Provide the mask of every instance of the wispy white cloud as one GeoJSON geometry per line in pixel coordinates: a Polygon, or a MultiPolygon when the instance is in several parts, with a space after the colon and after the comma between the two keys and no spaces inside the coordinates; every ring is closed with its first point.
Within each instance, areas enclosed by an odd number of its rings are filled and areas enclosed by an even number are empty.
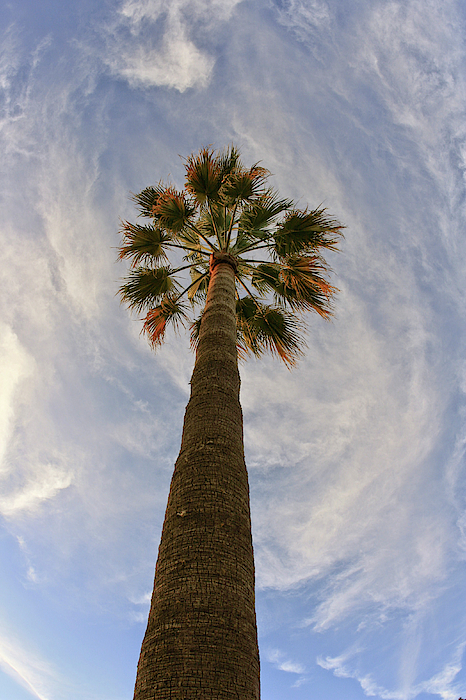
{"type": "Polygon", "coordinates": [[[465,643],[461,643],[456,649],[450,661],[436,674],[427,680],[420,683],[410,685],[400,690],[391,690],[378,685],[371,674],[362,674],[358,671],[351,668],[351,660],[358,651],[354,648],[336,657],[317,658],[317,662],[323,669],[332,671],[335,676],[342,678],[352,678],[359,683],[366,696],[372,697],[376,696],[386,700],[412,700],[422,693],[426,693],[437,696],[444,700],[457,700],[463,690],[455,679],[462,669],[461,659],[464,651],[465,643]]]}
{"type": "Polygon", "coordinates": [[[407,130],[417,147],[423,166],[442,191],[446,199],[446,209],[438,213],[441,224],[440,235],[446,244],[455,237],[455,227],[451,215],[461,204],[466,158],[466,131],[465,124],[466,84],[464,76],[465,49],[456,27],[463,23],[456,3],[421,2],[417,0],[407,3],[392,1],[371,8],[364,23],[357,32],[358,49],[352,64],[356,71],[362,71],[390,111],[392,119],[407,130]]]}
{"type": "MultiPolygon", "coordinates": [[[[375,618],[391,606],[415,609],[437,595],[451,565],[456,565],[458,531],[444,479],[446,464],[437,452],[451,421],[451,388],[461,376],[463,359],[445,348],[441,323],[447,319],[461,336],[466,266],[461,207],[464,119],[463,49],[455,3],[387,3],[369,4],[349,19],[355,27],[342,33],[336,17],[316,3],[280,3],[280,21],[292,30],[292,6],[304,28],[298,39],[311,42],[308,55],[300,43],[298,72],[279,41],[270,55],[263,47],[262,61],[272,61],[275,80],[263,85],[254,74],[250,82],[260,85],[260,98],[234,122],[255,157],[269,151],[281,164],[274,167],[299,182],[302,191],[327,193],[325,203],[340,210],[349,228],[343,256],[334,263],[342,293],[337,302],[337,318],[329,329],[312,322],[307,357],[293,378],[272,364],[266,368],[256,363],[244,367],[242,390],[248,463],[251,467],[254,529],[260,585],[286,588],[325,575],[330,586],[323,591],[313,619],[320,630],[363,606],[376,607],[375,618]],[[280,61],[296,79],[306,110],[297,98],[288,112],[273,100],[280,86],[280,61]],[[319,20],[330,29],[319,36],[321,52],[329,59],[325,71],[316,64],[312,45],[319,20]],[[328,117],[335,132],[332,144],[319,145],[319,127],[328,117]],[[340,109],[354,119],[355,129],[347,139],[339,120],[332,115],[340,109]],[[327,83],[339,98],[319,108],[327,83]],[[289,148],[289,130],[303,146],[289,148]],[[359,184],[373,177],[366,196],[359,184]],[[341,170],[326,167],[334,155],[341,170]],[[342,55],[348,55],[349,71],[342,70],[342,55]],[[377,208],[381,217],[370,221],[368,214],[377,208]],[[382,105],[367,100],[368,90],[382,105]],[[423,175],[412,188],[415,172],[423,175]],[[299,13],[309,9],[308,23],[299,13]],[[390,176],[383,159],[391,159],[390,176]],[[397,192],[392,178],[399,177],[397,192]],[[447,365],[451,374],[442,376],[447,365]]],[[[462,502],[456,480],[456,496],[462,502]]]]}
{"type": "MultiPolygon", "coordinates": [[[[421,506],[415,492],[423,470],[428,468],[428,455],[434,444],[441,401],[422,355],[428,332],[416,327],[419,319],[411,318],[406,335],[402,327],[408,319],[400,315],[400,304],[387,321],[395,345],[399,345],[399,333],[405,336],[402,351],[395,354],[390,342],[383,344],[358,310],[358,299],[345,299],[341,319],[330,328],[317,329],[309,344],[309,358],[293,377],[276,367],[274,384],[267,381],[268,369],[244,367],[243,396],[246,421],[246,443],[253,476],[257,473],[260,502],[255,507],[255,534],[258,548],[259,580],[264,585],[293,585],[309,576],[319,576],[340,561],[360,560],[360,574],[364,577],[373,564],[378,569],[376,589],[385,580],[383,587],[407,596],[410,588],[393,574],[386,578],[395,558],[405,551],[406,561],[418,561],[418,568],[410,566],[412,580],[441,571],[442,557],[436,543],[442,543],[443,527],[434,535],[435,529],[420,524],[410,543],[406,542],[405,525],[412,509],[421,506]],[[266,486],[270,473],[282,483],[276,492],[266,486]],[[302,395],[295,405],[297,384],[310,387],[309,396],[302,395]],[[417,537],[426,544],[432,560],[423,564],[423,550],[417,537]],[[347,384],[342,382],[342,374],[352,378],[347,384]],[[276,558],[273,567],[269,559],[274,551],[276,558]]],[[[354,572],[350,577],[353,586],[357,576],[354,572]]],[[[426,503],[425,523],[430,517],[426,503]]]]}
{"type": "Polygon", "coordinates": [[[52,498],[60,491],[69,487],[72,482],[72,474],[63,469],[51,464],[37,465],[35,472],[35,481],[25,483],[16,491],[0,498],[0,511],[5,518],[15,517],[20,513],[27,511],[34,511],[42,502],[52,498]]]}
{"type": "Polygon", "coordinates": [[[3,461],[12,426],[14,410],[15,393],[20,383],[34,372],[34,360],[21,344],[17,336],[8,325],[1,323],[0,328],[0,474],[4,468],[3,461]]]}
{"type": "Polygon", "coordinates": [[[322,0],[286,0],[277,7],[277,14],[279,22],[288,29],[292,31],[299,40],[304,41],[310,40],[316,33],[323,32],[328,32],[331,24],[331,12],[328,3],[322,0]]]}
{"type": "Polygon", "coordinates": [[[4,672],[11,676],[13,680],[26,689],[31,695],[39,700],[53,700],[53,687],[57,681],[63,681],[53,666],[39,655],[37,651],[17,640],[10,630],[7,634],[4,629],[0,635],[0,665],[4,672]]]}
{"type": "Polygon", "coordinates": [[[293,661],[288,658],[286,654],[281,651],[277,649],[272,649],[267,652],[266,656],[268,661],[276,666],[279,670],[290,673],[298,674],[302,674],[305,670],[302,664],[293,661]]]}
{"type": "Polygon", "coordinates": [[[204,3],[197,0],[178,0],[174,2],[163,0],[126,0],[119,9],[118,20],[109,28],[107,51],[104,59],[113,73],[126,80],[134,87],[164,86],[174,88],[181,92],[195,86],[205,88],[209,82],[215,61],[214,56],[202,46],[198,47],[192,37],[193,31],[196,27],[205,38],[206,32],[212,31],[216,24],[229,18],[233,9],[241,0],[210,0],[204,3]]]}

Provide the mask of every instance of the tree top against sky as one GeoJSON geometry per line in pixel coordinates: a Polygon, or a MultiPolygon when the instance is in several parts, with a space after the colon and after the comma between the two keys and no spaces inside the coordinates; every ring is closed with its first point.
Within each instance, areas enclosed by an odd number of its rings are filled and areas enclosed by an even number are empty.
{"type": "Polygon", "coordinates": [[[183,325],[190,321],[190,312],[200,305],[201,311],[191,323],[191,339],[195,347],[212,268],[218,261],[229,262],[235,270],[238,349],[241,358],[250,353],[259,356],[270,350],[291,367],[303,352],[303,313],[313,310],[327,320],[332,314],[332,298],[337,290],[328,280],[330,270],[323,256],[324,250],[336,250],[343,226],[339,222],[327,216],[325,208],[298,209],[292,200],[282,198],[269,184],[270,172],[257,162],[248,168],[242,163],[238,148],[231,146],[221,151],[206,147],[185,159],[186,181],[182,191],[169,184],[150,185],[133,197],[142,217],[152,220],[147,224],[135,224],[125,221],[122,227],[123,240],[118,257],[130,260],[131,269],[120,289],[122,301],[137,312],[146,311],[143,329],[154,348],[163,342],[168,324],[183,325]],[[168,256],[178,257],[184,252],[182,264],[172,266],[168,256]]]}

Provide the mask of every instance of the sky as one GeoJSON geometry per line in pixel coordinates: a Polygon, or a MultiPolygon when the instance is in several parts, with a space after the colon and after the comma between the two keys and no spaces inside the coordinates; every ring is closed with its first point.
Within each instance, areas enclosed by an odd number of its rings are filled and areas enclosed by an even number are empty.
{"type": "Polygon", "coordinates": [[[307,319],[306,355],[292,372],[271,357],[241,364],[245,449],[250,479],[263,700],[415,700],[455,700],[466,695],[466,491],[465,480],[466,406],[466,247],[465,236],[466,86],[466,7],[461,0],[106,0],[5,0],[0,7],[1,272],[0,329],[0,700],[130,700],[147,616],[156,555],[172,469],[177,456],[193,361],[188,334],[172,335],[155,355],[140,334],[141,322],[118,303],[117,290],[127,268],[116,262],[120,219],[136,220],[130,194],[162,180],[183,186],[183,158],[205,146],[239,145],[247,165],[259,161],[272,172],[272,185],[303,207],[322,205],[346,226],[341,252],[328,255],[338,293],[334,320],[328,324],[315,314],[307,319]]]}

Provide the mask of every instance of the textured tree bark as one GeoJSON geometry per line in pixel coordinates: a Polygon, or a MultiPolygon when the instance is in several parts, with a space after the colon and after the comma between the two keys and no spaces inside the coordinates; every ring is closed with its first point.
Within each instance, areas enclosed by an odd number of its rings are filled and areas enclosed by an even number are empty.
{"type": "Polygon", "coordinates": [[[250,523],[249,492],[243,445],[242,413],[239,401],[240,378],[237,365],[234,272],[231,264],[214,260],[206,305],[201,325],[199,342],[191,384],[191,396],[186,409],[181,449],[173,475],[159,550],[149,620],[140,655],[134,700],[258,700],[260,696],[259,681],[259,660],[255,615],[254,566],[250,523]]]}

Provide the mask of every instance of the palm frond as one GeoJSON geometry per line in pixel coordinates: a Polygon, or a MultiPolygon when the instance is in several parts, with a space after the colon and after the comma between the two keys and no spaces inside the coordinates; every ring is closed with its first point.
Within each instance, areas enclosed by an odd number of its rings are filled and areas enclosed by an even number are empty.
{"type": "Polygon", "coordinates": [[[256,299],[245,297],[238,300],[236,305],[237,315],[237,328],[239,352],[241,357],[250,352],[259,357],[267,351],[280,357],[290,369],[303,353],[304,342],[301,335],[303,328],[296,317],[280,308],[262,304],[256,299]]]}
{"type": "Polygon", "coordinates": [[[202,320],[202,313],[190,324],[190,344],[192,350],[196,350],[198,346],[200,333],[200,329],[202,320]]]}
{"type": "Polygon", "coordinates": [[[318,209],[310,211],[306,210],[302,211],[296,210],[290,211],[283,222],[277,229],[273,237],[274,242],[271,248],[280,258],[289,255],[311,253],[320,248],[336,250],[339,239],[342,235],[341,229],[344,228],[338,221],[330,219],[325,215],[325,209],[318,209]]]}
{"type": "Polygon", "coordinates": [[[154,218],[154,208],[157,204],[160,196],[166,189],[162,183],[160,183],[156,186],[151,186],[147,187],[138,194],[132,194],[131,198],[136,204],[141,211],[140,216],[151,218],[154,218]]]}
{"type": "Polygon", "coordinates": [[[264,195],[248,204],[244,207],[238,222],[238,230],[251,239],[256,238],[265,238],[268,234],[263,230],[272,223],[281,214],[289,210],[292,205],[292,201],[285,199],[278,199],[277,193],[269,189],[264,195]]]}
{"type": "Polygon", "coordinates": [[[276,303],[283,307],[287,306],[293,311],[314,311],[327,320],[333,313],[332,298],[338,290],[325,279],[324,275],[328,273],[328,269],[319,256],[291,256],[281,264],[277,263],[259,264],[255,269],[252,276],[252,285],[262,293],[273,292],[276,303]]]}
{"type": "Polygon", "coordinates": [[[120,288],[121,301],[127,304],[130,308],[139,312],[146,308],[156,305],[165,294],[175,292],[177,288],[175,281],[171,278],[172,270],[168,267],[161,267],[154,269],[141,267],[129,272],[125,283],[120,288]]]}
{"type": "Polygon", "coordinates": [[[194,228],[185,228],[173,235],[176,241],[187,249],[192,251],[194,250],[201,252],[202,246],[199,236],[197,232],[194,228]]]}
{"type": "Polygon", "coordinates": [[[209,207],[203,210],[196,223],[196,229],[207,238],[215,238],[219,231],[223,232],[225,228],[224,208],[213,203],[209,207]]]}
{"type": "Polygon", "coordinates": [[[237,169],[241,170],[243,167],[240,158],[239,150],[234,146],[232,145],[219,152],[216,157],[216,161],[218,168],[222,175],[222,180],[223,180],[237,169]]]}
{"type": "Polygon", "coordinates": [[[167,259],[164,244],[171,240],[170,235],[159,228],[151,225],[134,225],[127,221],[124,221],[120,231],[123,236],[122,244],[119,249],[119,254],[118,259],[130,258],[132,267],[142,263],[147,263],[150,261],[158,262],[167,259]]]}
{"type": "Polygon", "coordinates": [[[154,216],[161,226],[174,233],[179,233],[193,217],[196,212],[196,208],[183,193],[177,191],[171,187],[167,187],[159,196],[157,202],[153,208],[154,216]]]}
{"type": "Polygon", "coordinates": [[[162,300],[161,304],[148,312],[144,321],[142,332],[147,335],[151,344],[154,349],[163,343],[168,323],[173,324],[177,331],[180,324],[184,326],[188,318],[185,310],[185,306],[172,296],[168,294],[162,300]]]}
{"type": "Polygon", "coordinates": [[[333,313],[333,308],[331,302],[332,298],[338,290],[328,282],[323,275],[328,274],[329,270],[320,256],[292,256],[287,259],[280,272],[280,279],[283,283],[284,291],[284,296],[288,298],[291,308],[294,303],[297,307],[315,311],[323,317],[328,319],[333,313]]]}
{"type": "Polygon", "coordinates": [[[191,284],[187,294],[189,300],[193,303],[197,301],[205,301],[207,294],[210,277],[209,268],[200,271],[197,267],[192,267],[190,271],[191,280],[191,284]]]}
{"type": "Polygon", "coordinates": [[[251,279],[253,275],[255,270],[255,266],[250,264],[250,261],[245,261],[240,257],[236,257],[237,264],[236,277],[243,287],[245,279],[251,279]]]}
{"type": "Polygon", "coordinates": [[[259,264],[254,268],[251,281],[253,285],[261,294],[265,294],[268,292],[276,293],[280,286],[280,280],[279,276],[281,267],[279,263],[269,262],[271,263],[263,263],[259,264]]]}
{"type": "Polygon", "coordinates": [[[251,239],[244,230],[238,230],[236,237],[232,245],[229,246],[229,250],[232,255],[237,256],[241,255],[245,251],[251,249],[251,239]]]}
{"type": "Polygon", "coordinates": [[[205,147],[196,155],[191,155],[186,161],[185,167],[186,171],[186,189],[202,206],[208,198],[214,201],[218,199],[218,194],[221,186],[224,173],[219,165],[218,159],[215,158],[213,150],[209,147],[205,147]]]}
{"type": "Polygon", "coordinates": [[[264,186],[267,179],[270,174],[269,171],[255,163],[248,171],[247,169],[235,170],[225,179],[220,192],[220,196],[223,203],[230,206],[237,202],[245,202],[250,200],[263,194],[264,186]]]}

